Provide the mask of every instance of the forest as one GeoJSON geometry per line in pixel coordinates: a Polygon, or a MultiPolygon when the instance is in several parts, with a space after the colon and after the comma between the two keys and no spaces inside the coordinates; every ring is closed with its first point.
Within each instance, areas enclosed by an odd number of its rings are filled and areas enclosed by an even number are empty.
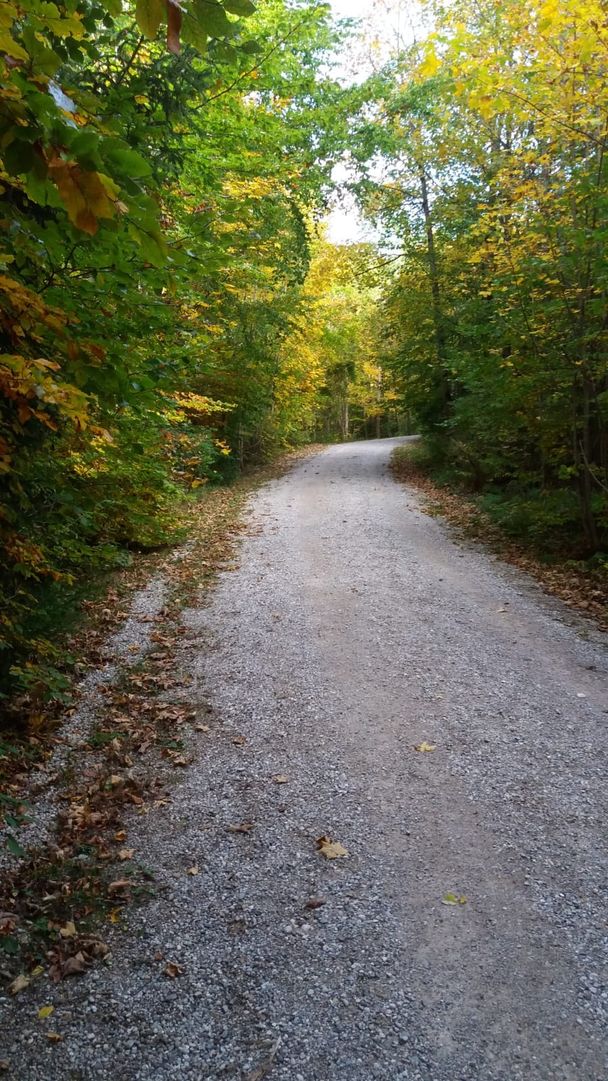
{"type": "Polygon", "coordinates": [[[0,407],[0,694],[63,698],[66,660],[57,630],[93,580],[127,564],[136,553],[175,543],[182,535],[182,507],[200,501],[210,486],[229,483],[242,469],[300,444],[418,432],[425,438],[416,452],[434,474],[473,493],[502,528],[549,555],[606,568],[608,544],[607,184],[608,112],[608,18],[601,0],[475,0],[422,6],[424,31],[344,78],[333,58],[360,34],[356,24],[333,18],[330,5],[305,0],[8,0],[0,10],[0,197],[2,201],[0,407]],[[370,239],[332,244],[325,223],[329,207],[349,192],[370,239]],[[348,173],[336,191],[336,165],[348,173]]]}

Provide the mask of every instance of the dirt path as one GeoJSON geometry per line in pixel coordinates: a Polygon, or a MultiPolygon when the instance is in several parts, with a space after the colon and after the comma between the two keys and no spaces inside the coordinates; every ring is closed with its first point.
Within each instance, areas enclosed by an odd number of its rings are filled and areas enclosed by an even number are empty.
{"type": "Polygon", "coordinates": [[[210,606],[184,614],[191,634],[183,654],[184,694],[211,726],[197,737],[195,761],[159,813],[133,820],[128,839],[157,878],[158,893],[112,933],[113,965],[59,986],[39,985],[4,1012],[8,1076],[27,1081],[186,1079],[205,1081],[479,1081],[604,1081],[608,1078],[606,849],[608,660],[600,638],[521,575],[477,549],[461,545],[386,473],[392,440],[334,447],[304,462],[255,496],[238,568],[223,574],[210,606]],[[64,1041],[49,1047],[36,1008],[54,1004],[53,1025],[64,1041]],[[349,857],[327,861],[315,848],[321,834],[345,845],[349,857]],[[183,969],[173,980],[162,974],[168,960],[183,969]],[[453,907],[441,902],[447,892],[468,900],[453,907]],[[413,750],[422,740],[437,746],[430,754],[413,750]]]}

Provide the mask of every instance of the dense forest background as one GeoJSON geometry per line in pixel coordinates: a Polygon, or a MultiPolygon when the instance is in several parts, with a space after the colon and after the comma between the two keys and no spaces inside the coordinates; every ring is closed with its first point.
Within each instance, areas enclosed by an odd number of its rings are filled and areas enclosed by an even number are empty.
{"type": "Polygon", "coordinates": [[[353,152],[362,175],[360,192],[368,213],[396,249],[395,270],[384,289],[383,320],[388,345],[386,360],[399,377],[400,389],[428,436],[423,454],[440,474],[485,494],[481,502],[504,529],[550,553],[595,559],[605,569],[608,544],[608,412],[607,111],[608,9],[601,0],[535,0],[531,3],[457,0],[427,10],[430,30],[425,39],[400,51],[364,88],[353,152]]]}
{"type": "Polygon", "coordinates": [[[602,2],[462,0],[422,8],[427,33],[344,78],[335,74],[357,29],[332,20],[329,5],[285,0],[136,0],[10,0],[0,9],[0,174],[3,238],[0,254],[0,465],[1,627],[0,680],[3,692],[62,696],[65,686],[57,627],[85,581],[179,535],[181,506],[210,485],[229,481],[243,466],[304,442],[397,434],[411,425],[426,436],[421,455],[439,475],[479,492],[484,505],[507,530],[548,552],[603,563],[608,542],[607,189],[606,185],[608,22],[602,2]],[[330,244],[322,224],[333,196],[336,164],[341,162],[372,239],[347,245],[330,244]]]}

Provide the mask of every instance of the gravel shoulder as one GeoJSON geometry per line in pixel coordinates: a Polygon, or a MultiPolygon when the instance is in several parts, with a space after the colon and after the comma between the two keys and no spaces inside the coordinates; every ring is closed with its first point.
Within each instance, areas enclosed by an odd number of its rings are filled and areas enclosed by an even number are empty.
{"type": "Polygon", "coordinates": [[[171,802],[149,817],[132,817],[128,840],[156,878],[156,895],[106,936],[114,958],[85,977],[55,985],[39,979],[29,993],[3,1004],[1,1058],[9,1063],[5,1076],[23,1081],[163,1081],[174,1078],[208,1081],[426,1081],[606,1081],[608,1074],[606,787],[607,656],[604,639],[514,568],[455,538],[441,522],[424,514],[417,494],[392,480],[387,465],[395,440],[332,446],[266,486],[252,499],[237,565],[223,573],[206,606],[185,611],[181,693],[208,729],[193,735],[194,763],[173,787],[171,802]],[[346,846],[348,857],[326,861],[314,843],[323,834],[346,846]],[[37,1010],[54,1004],[52,1023],[38,1021],[37,1010]],[[441,903],[447,892],[467,898],[460,906],[441,903]],[[422,740],[437,745],[431,754],[413,750],[422,740]],[[163,974],[168,961],[182,970],[174,979],[163,974]],[[64,1039],[49,1045],[49,1026],[64,1039]]]}

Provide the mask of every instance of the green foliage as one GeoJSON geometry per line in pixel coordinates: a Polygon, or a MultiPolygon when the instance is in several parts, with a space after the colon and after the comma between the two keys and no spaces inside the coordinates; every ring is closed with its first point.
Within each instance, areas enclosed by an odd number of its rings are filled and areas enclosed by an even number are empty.
{"type": "Polygon", "coordinates": [[[319,71],[336,39],[325,7],[309,3],[194,0],[184,12],[170,1],[98,4],[93,0],[63,0],[55,4],[18,0],[0,11],[0,191],[5,229],[0,258],[0,470],[5,481],[0,506],[0,693],[62,699],[68,689],[57,628],[68,625],[83,583],[129,559],[129,551],[170,543],[179,535],[179,501],[194,499],[200,486],[229,479],[244,460],[283,439],[272,421],[284,341],[299,310],[310,257],[310,219],[322,207],[339,138],[318,145],[317,125],[336,110],[341,90],[319,71]]]}
{"type": "Polygon", "coordinates": [[[416,413],[420,429],[438,443],[453,480],[485,493],[504,527],[539,544],[588,556],[608,547],[608,343],[606,327],[608,184],[606,153],[605,11],[600,2],[539,0],[527,5],[458,1],[434,12],[435,24],[426,41],[413,45],[356,92],[352,153],[359,166],[358,192],[363,209],[395,252],[384,291],[384,359],[396,377],[403,400],[416,413]]]}

